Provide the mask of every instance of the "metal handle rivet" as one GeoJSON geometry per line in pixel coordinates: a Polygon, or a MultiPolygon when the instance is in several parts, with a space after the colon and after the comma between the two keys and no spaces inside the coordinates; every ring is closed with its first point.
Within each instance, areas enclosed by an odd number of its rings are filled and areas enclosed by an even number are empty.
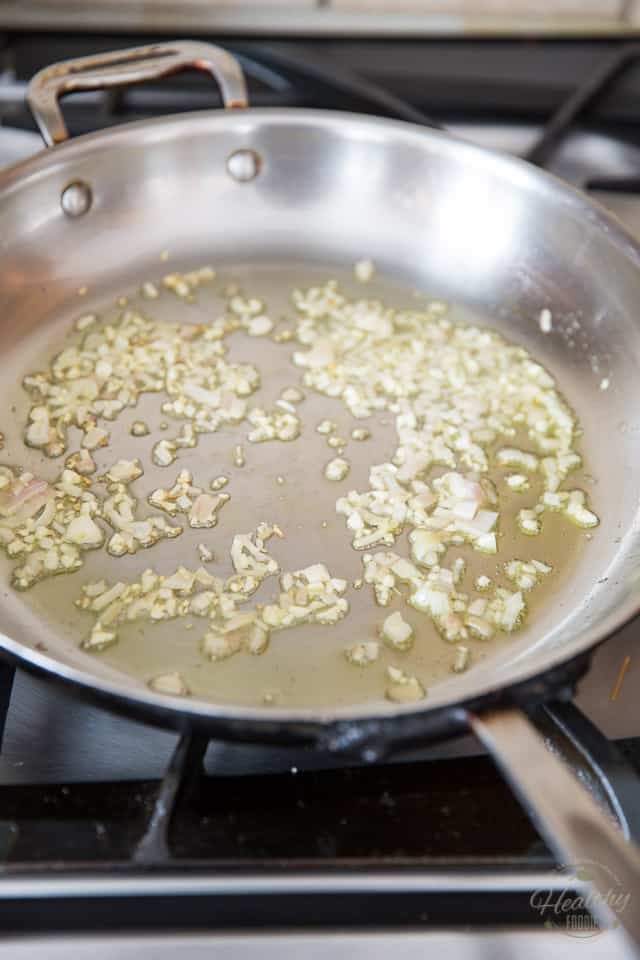
{"type": "Polygon", "coordinates": [[[61,206],[64,213],[71,218],[76,218],[87,213],[91,206],[92,202],[92,193],[90,187],[85,183],[81,181],[75,181],[63,189],[61,196],[61,206]]]}
{"type": "Polygon", "coordinates": [[[262,160],[259,154],[255,151],[248,149],[240,149],[231,154],[227,160],[227,168],[228,172],[232,178],[239,182],[248,182],[254,179],[260,171],[262,160]]]}

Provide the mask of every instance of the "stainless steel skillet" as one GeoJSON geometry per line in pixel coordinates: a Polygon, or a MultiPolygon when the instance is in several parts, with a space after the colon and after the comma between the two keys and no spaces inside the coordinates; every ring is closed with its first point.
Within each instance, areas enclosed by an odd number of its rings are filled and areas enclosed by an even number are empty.
{"type": "MultiPolygon", "coordinates": [[[[346,265],[365,255],[407,288],[418,287],[470,309],[529,348],[551,369],[582,418],[588,466],[598,481],[597,506],[602,521],[594,548],[580,554],[561,592],[524,634],[471,672],[435,687],[420,709],[401,708],[379,701],[355,706],[249,708],[195,698],[167,698],[81,652],[72,638],[16,594],[4,592],[0,643],[8,658],[73,684],[85,694],[109,700],[134,713],[184,728],[192,724],[233,738],[305,738],[331,749],[350,749],[375,757],[385,743],[453,734],[471,725],[499,762],[517,791],[532,805],[548,838],[563,858],[598,861],[593,880],[605,889],[612,869],[627,888],[640,893],[639,861],[565,770],[550,758],[520,709],[544,697],[568,696],[596,644],[638,611],[640,377],[640,250],[612,219],[571,189],[524,164],[407,124],[313,110],[247,110],[244,81],[237,63],[224,51],[202,44],[178,42],[53,66],[33,79],[28,98],[50,150],[0,176],[0,288],[2,300],[0,371],[9,396],[25,353],[52,342],[54,327],[78,312],[77,288],[89,286],[88,304],[137,285],[156,268],[158,251],[169,247],[177,267],[198,261],[303,271],[306,264],[346,265]],[[56,100],[65,93],[159,78],[188,66],[206,70],[218,79],[227,109],[129,125],[69,142],[56,100]],[[543,336],[533,319],[548,305],[559,320],[553,337],[543,336]]],[[[310,509],[301,465],[293,514],[302,518],[310,509]]],[[[631,909],[620,919],[640,942],[640,915],[631,909]]]]}

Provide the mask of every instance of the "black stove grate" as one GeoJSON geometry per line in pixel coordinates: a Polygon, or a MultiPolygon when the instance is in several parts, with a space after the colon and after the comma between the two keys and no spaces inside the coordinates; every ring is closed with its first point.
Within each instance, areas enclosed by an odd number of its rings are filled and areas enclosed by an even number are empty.
{"type": "MultiPolygon", "coordinates": [[[[7,875],[31,865],[58,874],[84,866],[122,861],[133,868],[183,866],[303,867],[420,868],[455,864],[456,868],[500,865],[529,870],[553,867],[553,859],[489,758],[423,760],[418,750],[372,765],[339,757],[317,757],[313,750],[292,752],[294,764],[284,773],[228,775],[205,774],[204,759],[210,741],[195,734],[181,736],[162,781],[5,785],[0,792],[0,855],[7,875]]],[[[534,719],[550,748],[569,762],[585,784],[619,822],[627,835],[640,840],[640,806],[637,802],[640,766],[640,740],[632,739],[612,746],[572,704],[560,704],[539,710],[534,719]]],[[[10,710],[11,669],[0,670],[4,694],[0,718],[10,710]]]]}
{"type": "MultiPolygon", "coordinates": [[[[622,78],[635,67],[640,59],[640,45],[631,44],[622,47],[606,58],[594,72],[592,76],[587,79],[559,105],[546,124],[539,138],[526,154],[526,160],[539,166],[546,166],[572,131],[586,118],[595,105],[616,88],[622,78]]],[[[640,193],[640,176],[626,177],[602,177],[592,178],[582,185],[585,189],[631,193],[640,193]]]]}

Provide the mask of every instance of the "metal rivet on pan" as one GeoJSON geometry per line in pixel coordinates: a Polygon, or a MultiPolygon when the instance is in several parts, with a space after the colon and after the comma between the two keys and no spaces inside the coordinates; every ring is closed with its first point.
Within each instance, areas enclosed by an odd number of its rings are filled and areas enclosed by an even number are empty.
{"type": "Polygon", "coordinates": [[[85,183],[81,181],[74,181],[64,188],[61,195],[61,204],[63,212],[68,216],[72,218],[76,218],[83,215],[90,209],[92,202],[92,193],[90,187],[85,183]]]}
{"type": "Polygon", "coordinates": [[[249,149],[242,149],[236,151],[229,156],[227,160],[227,169],[231,177],[239,182],[248,182],[254,179],[260,171],[262,160],[258,153],[249,149]]]}

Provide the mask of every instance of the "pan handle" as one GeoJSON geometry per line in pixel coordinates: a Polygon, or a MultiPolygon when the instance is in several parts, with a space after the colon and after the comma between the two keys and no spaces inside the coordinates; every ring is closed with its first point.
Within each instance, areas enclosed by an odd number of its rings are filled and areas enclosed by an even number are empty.
{"type": "Polygon", "coordinates": [[[246,83],[242,69],[237,60],[222,48],[207,43],[195,41],[176,41],[99,54],[57,63],[42,69],[32,78],[27,91],[27,101],[46,145],[51,146],[64,142],[69,137],[58,100],[69,93],[131,85],[160,79],[188,69],[197,69],[208,73],[217,81],[225,108],[244,108],[248,106],[246,83]]]}
{"type": "Polygon", "coordinates": [[[563,763],[549,752],[540,736],[524,712],[514,707],[496,709],[468,717],[471,728],[490,753],[560,863],[586,868],[591,882],[600,896],[595,898],[590,907],[604,926],[611,923],[612,914],[606,903],[618,897],[614,916],[636,945],[640,949],[640,911],[636,902],[640,892],[640,852],[636,846],[626,841],[607,815],[563,763]]]}

